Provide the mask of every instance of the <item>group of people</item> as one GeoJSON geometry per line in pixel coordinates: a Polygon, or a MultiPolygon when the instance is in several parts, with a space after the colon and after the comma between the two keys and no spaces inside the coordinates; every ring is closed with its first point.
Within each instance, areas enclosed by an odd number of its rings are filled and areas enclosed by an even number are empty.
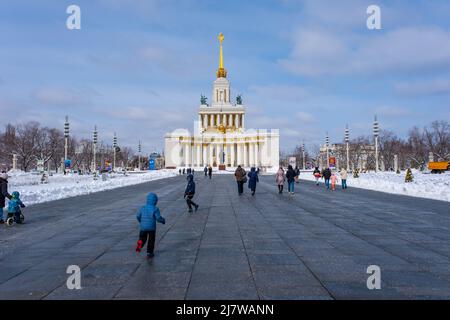
{"type": "MultiPolygon", "coordinates": [[[[139,209],[136,217],[140,224],[139,238],[136,247],[136,252],[141,252],[143,247],[147,242],[147,257],[151,259],[154,255],[155,236],[156,224],[157,222],[165,224],[165,219],[161,216],[159,208],[156,205],[158,200],[157,195],[153,193],[149,193],[147,197],[147,204],[139,209]]],[[[260,170],[252,166],[248,174],[243,167],[239,165],[234,173],[237,184],[239,197],[244,193],[244,184],[248,182],[248,187],[251,191],[252,196],[255,195],[257,183],[259,182],[258,174],[260,170]]],[[[275,176],[275,180],[278,187],[279,194],[283,193],[284,185],[287,180],[289,194],[293,195],[295,184],[299,182],[300,171],[298,167],[293,168],[290,164],[285,172],[281,165],[275,176]]],[[[188,208],[188,212],[198,211],[199,205],[193,201],[196,189],[193,172],[192,170],[187,177],[187,184],[184,195],[188,208]]],[[[313,172],[313,174],[316,179],[316,184],[319,185],[319,179],[324,178],[327,189],[335,190],[335,187],[338,180],[337,175],[327,168],[321,172],[317,166],[313,172]]],[[[347,170],[341,169],[340,174],[343,189],[347,189],[347,170]]],[[[205,166],[204,171],[205,177],[212,177],[212,166],[205,166]]]]}
{"type": "Polygon", "coordinates": [[[9,194],[8,189],[8,177],[7,173],[3,172],[0,175],[0,211],[1,209],[0,216],[0,224],[2,224],[10,217],[14,217],[14,222],[19,224],[22,222],[20,218],[21,212],[21,208],[24,208],[25,206],[20,198],[20,194],[17,190],[9,194]],[[3,212],[6,205],[6,199],[9,199],[6,219],[3,218],[3,212]]]}
{"type": "Polygon", "coordinates": [[[183,175],[188,174],[188,175],[192,173],[193,175],[195,171],[195,169],[191,168],[185,168],[181,169],[180,167],[179,172],[180,176],[182,173],[183,175]]]}
{"type": "Polygon", "coordinates": [[[289,165],[287,170],[286,173],[281,165],[280,167],[276,174],[275,179],[276,182],[278,187],[279,194],[282,194],[284,189],[284,185],[287,179],[288,186],[288,190],[289,194],[293,195],[294,193],[295,183],[299,182],[300,171],[298,167],[293,168],[292,165],[289,165]]]}
{"type": "Polygon", "coordinates": [[[212,178],[212,174],[213,170],[211,166],[205,166],[204,169],[204,175],[206,178],[208,175],[210,180],[212,178]]]}
{"type": "Polygon", "coordinates": [[[239,165],[236,170],[234,175],[237,182],[239,196],[243,195],[244,189],[244,185],[248,180],[248,186],[251,191],[252,196],[254,196],[256,191],[256,186],[259,181],[258,175],[259,171],[259,169],[254,168],[253,166],[248,174],[247,174],[244,168],[243,168],[239,165]]]}
{"type": "MultiPolygon", "coordinates": [[[[326,189],[334,191],[336,188],[336,183],[337,185],[339,179],[337,175],[337,173],[332,172],[330,168],[326,168],[322,171],[320,171],[318,167],[315,167],[315,169],[313,172],[316,181],[316,185],[319,185],[319,179],[323,178],[325,183],[326,189]]],[[[347,180],[348,174],[347,170],[341,168],[340,173],[340,174],[342,189],[347,189],[347,180]]]]}

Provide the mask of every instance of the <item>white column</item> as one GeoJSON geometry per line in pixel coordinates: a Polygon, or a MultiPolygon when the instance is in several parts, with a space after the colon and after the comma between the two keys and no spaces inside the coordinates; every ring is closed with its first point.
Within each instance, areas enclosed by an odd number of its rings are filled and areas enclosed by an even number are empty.
{"type": "Polygon", "coordinates": [[[235,159],[235,151],[236,143],[233,142],[230,146],[231,150],[231,167],[235,167],[236,166],[235,159]]]}
{"type": "Polygon", "coordinates": [[[221,120],[221,114],[218,114],[217,118],[218,116],[217,121],[217,125],[218,127],[221,123],[222,118],[221,120]]]}
{"type": "Polygon", "coordinates": [[[254,147],[255,151],[255,166],[258,167],[260,165],[259,160],[259,152],[258,143],[255,143],[254,147]]]}
{"type": "Polygon", "coordinates": [[[241,127],[244,128],[245,126],[245,117],[243,113],[242,116],[241,127]]]}
{"type": "Polygon", "coordinates": [[[222,147],[219,143],[219,145],[217,145],[216,153],[216,157],[217,167],[220,163],[221,165],[222,151],[222,147]]]}
{"type": "Polygon", "coordinates": [[[250,167],[255,166],[255,161],[254,154],[255,156],[254,147],[254,143],[250,143],[249,148],[250,146],[250,152],[249,150],[250,154],[249,153],[250,160],[250,167]]]}
{"type": "Polygon", "coordinates": [[[195,161],[195,165],[196,163],[197,167],[200,167],[200,146],[201,145],[197,144],[197,155],[195,161]]]}
{"type": "Polygon", "coordinates": [[[247,167],[249,166],[248,161],[248,148],[247,143],[244,143],[243,147],[243,151],[244,155],[243,153],[244,166],[247,167]]]}
{"type": "Polygon", "coordinates": [[[203,145],[203,153],[202,164],[200,164],[204,167],[207,163],[207,147],[203,145]]]}
{"type": "Polygon", "coordinates": [[[210,144],[209,147],[209,165],[212,166],[213,166],[214,158],[213,160],[214,146],[215,148],[214,144],[210,144]]]}
{"type": "Polygon", "coordinates": [[[237,144],[237,165],[243,165],[242,160],[242,145],[238,143],[237,144]]]}
{"type": "Polygon", "coordinates": [[[187,168],[190,164],[190,143],[185,145],[185,166],[187,166],[187,168]]]}

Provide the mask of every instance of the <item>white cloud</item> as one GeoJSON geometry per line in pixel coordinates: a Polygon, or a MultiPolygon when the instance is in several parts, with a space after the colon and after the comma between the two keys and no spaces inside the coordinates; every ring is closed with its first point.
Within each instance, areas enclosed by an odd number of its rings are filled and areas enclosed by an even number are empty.
{"type": "Polygon", "coordinates": [[[296,101],[301,100],[308,96],[309,92],[309,88],[293,85],[285,85],[272,84],[268,85],[253,85],[249,87],[249,94],[253,96],[253,97],[262,98],[265,100],[269,99],[278,100],[294,100],[296,101]]]}
{"type": "Polygon", "coordinates": [[[300,111],[301,112],[297,112],[296,117],[297,118],[304,124],[310,124],[316,122],[316,120],[312,114],[306,112],[300,111]]]}
{"type": "Polygon", "coordinates": [[[409,27],[363,36],[346,32],[346,36],[319,29],[303,29],[294,34],[294,46],[289,58],[280,60],[279,63],[285,68],[293,73],[306,76],[315,76],[341,74],[372,74],[386,72],[393,73],[398,72],[405,73],[446,69],[450,67],[450,31],[437,27],[409,27]]]}
{"type": "Polygon", "coordinates": [[[445,94],[450,93],[450,79],[444,79],[435,79],[426,81],[406,82],[400,82],[395,84],[394,88],[397,93],[405,95],[410,95],[414,96],[419,95],[430,95],[445,94]]]}
{"type": "Polygon", "coordinates": [[[375,113],[378,115],[389,117],[399,117],[408,116],[412,115],[412,111],[408,109],[403,107],[387,106],[380,106],[375,109],[375,113]]]}

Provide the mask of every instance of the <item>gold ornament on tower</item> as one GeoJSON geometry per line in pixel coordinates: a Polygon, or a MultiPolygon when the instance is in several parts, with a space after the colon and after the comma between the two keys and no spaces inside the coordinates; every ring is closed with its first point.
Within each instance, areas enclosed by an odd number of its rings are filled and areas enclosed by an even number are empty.
{"type": "Polygon", "coordinates": [[[226,78],[227,76],[227,72],[225,68],[224,69],[223,58],[223,45],[222,45],[224,38],[224,36],[221,32],[218,37],[218,39],[220,43],[220,60],[219,67],[216,73],[217,78],[226,78]]]}
{"type": "Polygon", "coordinates": [[[226,133],[226,129],[224,125],[222,124],[220,124],[218,128],[218,131],[224,134],[226,133]]]}

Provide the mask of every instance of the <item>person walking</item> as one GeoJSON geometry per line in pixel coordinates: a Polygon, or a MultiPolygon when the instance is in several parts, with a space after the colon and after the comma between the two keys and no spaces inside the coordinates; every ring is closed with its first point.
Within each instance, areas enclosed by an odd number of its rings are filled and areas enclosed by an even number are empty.
{"type": "Polygon", "coordinates": [[[208,168],[206,165],[204,168],[204,173],[205,179],[207,177],[208,173],[208,168]]]}
{"type": "Polygon", "coordinates": [[[323,172],[323,176],[325,181],[325,185],[328,190],[330,189],[330,179],[332,174],[330,169],[328,168],[326,168],[323,172]]]}
{"type": "Polygon", "coordinates": [[[300,170],[297,165],[294,170],[296,175],[295,176],[295,181],[298,185],[299,182],[300,170]]]}
{"type": "Polygon", "coordinates": [[[321,177],[321,173],[318,167],[315,167],[314,172],[313,170],[313,175],[315,178],[317,187],[319,184],[319,180],[321,177]]]}
{"type": "Polygon", "coordinates": [[[185,198],[189,209],[188,212],[193,212],[192,207],[193,206],[195,207],[195,211],[197,211],[199,206],[199,205],[193,202],[192,200],[195,194],[195,187],[194,176],[191,174],[189,174],[188,177],[188,182],[187,186],[185,190],[184,198],[185,198]]]}
{"type": "Polygon", "coordinates": [[[293,169],[292,165],[289,165],[286,173],[286,177],[288,184],[288,190],[289,194],[293,195],[294,193],[295,178],[296,174],[294,169],[293,169]]]}
{"type": "Polygon", "coordinates": [[[212,177],[212,172],[213,170],[211,166],[209,166],[208,170],[208,174],[210,180],[212,177]]]}
{"type": "Polygon", "coordinates": [[[0,224],[4,224],[3,215],[3,211],[6,204],[6,198],[10,199],[11,201],[12,197],[8,192],[8,175],[4,172],[3,171],[0,175],[0,210],[1,208],[0,224]]]}
{"type": "Polygon", "coordinates": [[[286,180],[286,176],[283,168],[280,165],[280,167],[276,174],[276,181],[278,188],[279,195],[280,194],[282,194],[284,188],[284,184],[286,180]]]}
{"type": "Polygon", "coordinates": [[[331,179],[331,190],[334,191],[335,191],[336,184],[338,181],[338,179],[337,174],[333,173],[332,172],[331,179]]]}
{"type": "Polygon", "coordinates": [[[238,165],[237,169],[235,171],[235,177],[237,182],[238,188],[238,192],[239,196],[243,194],[243,186],[247,179],[246,175],[246,171],[240,166],[242,165],[238,165]]]}
{"type": "Polygon", "coordinates": [[[340,173],[342,186],[342,189],[347,189],[347,185],[348,171],[347,173],[346,169],[342,169],[340,173]]]}
{"type": "Polygon", "coordinates": [[[250,172],[248,174],[248,187],[250,188],[252,192],[252,196],[254,196],[256,191],[256,186],[259,181],[258,176],[258,174],[255,168],[256,167],[252,167],[250,172]]]}

